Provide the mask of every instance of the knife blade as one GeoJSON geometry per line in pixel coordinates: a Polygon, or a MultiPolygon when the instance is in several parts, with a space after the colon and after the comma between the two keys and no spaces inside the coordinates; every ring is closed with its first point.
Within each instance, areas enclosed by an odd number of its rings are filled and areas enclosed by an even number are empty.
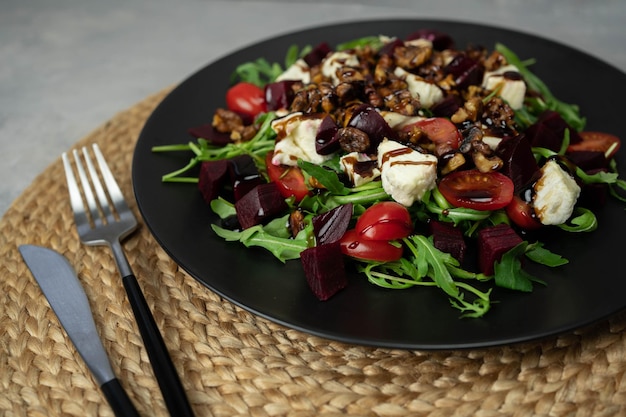
{"type": "Polygon", "coordinates": [[[20,245],[19,250],[24,260],[73,344],[88,367],[112,408],[116,416],[139,416],[136,409],[113,372],[109,359],[98,334],[87,297],[74,269],[65,257],[52,249],[33,245],[20,245]]]}

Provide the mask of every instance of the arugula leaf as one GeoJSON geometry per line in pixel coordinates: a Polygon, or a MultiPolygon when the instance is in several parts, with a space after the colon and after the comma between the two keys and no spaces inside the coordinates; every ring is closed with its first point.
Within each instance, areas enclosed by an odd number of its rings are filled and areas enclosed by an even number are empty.
{"type": "Polygon", "coordinates": [[[225,219],[232,216],[236,215],[235,205],[221,197],[219,197],[211,201],[210,207],[214,213],[218,215],[221,219],[225,219]]]}
{"type": "Polygon", "coordinates": [[[350,194],[350,190],[340,181],[336,173],[316,164],[300,159],[297,162],[299,167],[306,173],[317,180],[321,184],[332,194],[344,196],[350,194]]]}
{"type": "Polygon", "coordinates": [[[555,267],[564,265],[570,262],[567,259],[544,248],[542,242],[536,242],[532,244],[528,244],[525,250],[525,254],[528,258],[537,263],[551,267],[555,267]]]}
{"type": "Polygon", "coordinates": [[[216,234],[227,241],[238,241],[247,247],[255,246],[264,248],[270,252],[279,260],[284,263],[289,260],[297,259],[300,257],[300,253],[308,247],[307,232],[303,230],[294,238],[289,238],[289,233],[277,232],[281,227],[277,225],[282,223],[282,229],[286,230],[285,225],[287,221],[286,217],[275,219],[266,226],[258,225],[252,227],[241,231],[235,231],[226,229],[214,224],[210,225],[216,234]]]}
{"type": "Polygon", "coordinates": [[[574,212],[575,217],[571,218],[568,223],[558,225],[560,229],[570,232],[590,232],[596,230],[598,225],[596,216],[591,210],[581,207],[577,207],[574,212]]]}
{"type": "Polygon", "coordinates": [[[528,242],[524,241],[502,255],[501,260],[494,263],[494,278],[497,286],[509,289],[525,292],[531,292],[533,288],[532,281],[535,279],[529,274],[523,270],[521,265],[520,256],[525,252],[528,242]]]}

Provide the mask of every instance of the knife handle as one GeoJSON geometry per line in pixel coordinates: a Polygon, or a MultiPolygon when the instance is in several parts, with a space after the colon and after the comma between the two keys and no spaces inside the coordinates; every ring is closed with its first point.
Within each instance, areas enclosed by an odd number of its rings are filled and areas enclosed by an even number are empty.
{"type": "Polygon", "coordinates": [[[123,277],[123,283],[147,352],[155,375],[170,415],[178,417],[192,417],[193,413],[178,375],[163,339],[135,276],[130,274],[123,277]]]}
{"type": "Polygon", "coordinates": [[[116,417],[139,417],[139,414],[128,396],[122,387],[118,379],[114,378],[101,385],[101,389],[110,405],[116,417]]]}

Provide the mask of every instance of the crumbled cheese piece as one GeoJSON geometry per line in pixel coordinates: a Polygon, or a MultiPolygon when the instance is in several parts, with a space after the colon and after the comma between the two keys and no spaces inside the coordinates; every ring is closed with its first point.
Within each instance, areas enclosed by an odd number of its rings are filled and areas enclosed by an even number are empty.
{"type": "Polygon", "coordinates": [[[502,140],[503,139],[499,137],[489,136],[483,136],[482,141],[486,144],[493,150],[495,151],[497,147],[502,140]]]}
{"type": "Polygon", "coordinates": [[[508,79],[505,75],[505,73],[510,72],[520,73],[517,67],[513,65],[506,65],[495,71],[487,72],[484,74],[482,86],[487,90],[492,91],[499,89],[497,94],[503,99],[515,110],[522,108],[526,92],[526,85],[523,79],[508,79]]]}
{"type": "Polygon", "coordinates": [[[545,225],[557,225],[566,222],[572,214],[577,200],[580,194],[581,189],[571,175],[561,168],[559,164],[553,160],[549,160],[541,169],[541,176],[534,186],[535,193],[533,203],[534,210],[541,223],[545,225]]]}
{"type": "Polygon", "coordinates": [[[380,113],[381,115],[387,123],[393,130],[397,130],[409,125],[417,123],[419,121],[427,119],[422,116],[407,116],[400,113],[388,111],[381,111],[380,113]]]}
{"type": "Polygon", "coordinates": [[[292,80],[301,81],[306,84],[310,83],[311,78],[310,73],[310,69],[307,63],[302,59],[298,59],[298,60],[277,77],[275,81],[292,80]]]}
{"type": "Polygon", "coordinates": [[[358,67],[360,64],[358,57],[353,53],[341,51],[339,52],[334,52],[323,60],[321,69],[322,75],[332,80],[333,85],[339,84],[339,79],[336,74],[336,71],[342,67],[346,66],[351,67],[358,67]]]}
{"type": "Polygon", "coordinates": [[[356,152],[352,152],[345,155],[340,158],[341,167],[355,187],[370,182],[379,177],[381,173],[376,160],[372,160],[367,154],[356,152]]]}
{"type": "Polygon", "coordinates": [[[410,73],[400,67],[396,67],[393,73],[397,76],[404,79],[408,85],[408,89],[414,97],[418,98],[422,107],[427,109],[443,100],[444,96],[442,90],[435,83],[429,82],[418,76],[410,73]]]}
{"type": "Polygon", "coordinates": [[[424,194],[435,187],[437,178],[437,158],[430,154],[423,154],[397,142],[385,138],[378,147],[378,162],[381,172],[381,178],[383,189],[396,201],[408,207],[416,201],[420,201],[424,194]]]}
{"type": "Polygon", "coordinates": [[[299,159],[316,164],[321,164],[332,157],[332,155],[319,155],[316,150],[316,135],[323,118],[318,116],[316,117],[306,116],[300,112],[296,112],[272,122],[272,128],[277,134],[277,139],[272,160],[273,165],[282,165],[296,166],[299,159]]]}

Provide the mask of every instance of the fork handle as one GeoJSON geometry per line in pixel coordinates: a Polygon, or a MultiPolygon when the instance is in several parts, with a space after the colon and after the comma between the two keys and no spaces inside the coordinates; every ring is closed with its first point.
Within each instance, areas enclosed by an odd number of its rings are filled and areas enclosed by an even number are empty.
{"type": "Polygon", "coordinates": [[[178,417],[193,416],[193,412],[189,403],[181,382],[156,323],[134,274],[130,274],[123,277],[123,283],[147,352],[155,375],[170,415],[178,417]]]}

